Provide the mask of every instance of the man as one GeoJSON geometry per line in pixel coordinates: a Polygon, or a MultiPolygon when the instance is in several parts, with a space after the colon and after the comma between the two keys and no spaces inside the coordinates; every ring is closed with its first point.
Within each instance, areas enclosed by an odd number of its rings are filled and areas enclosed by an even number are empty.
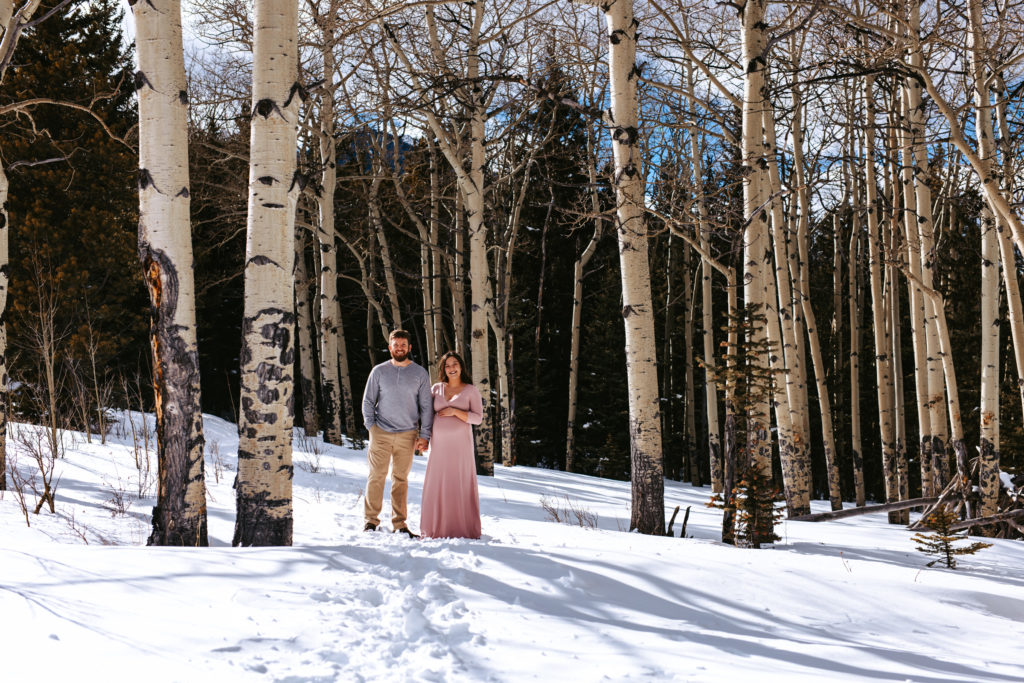
{"type": "Polygon", "coordinates": [[[362,408],[364,423],[369,432],[368,466],[369,472],[364,501],[365,531],[375,531],[380,523],[383,493],[389,465],[392,471],[392,487],[391,494],[393,531],[403,533],[412,538],[418,537],[407,526],[407,501],[408,479],[415,451],[426,450],[430,438],[434,412],[428,371],[408,358],[411,348],[409,332],[395,329],[389,336],[389,348],[391,359],[374,367],[368,377],[363,397],[362,408]]]}

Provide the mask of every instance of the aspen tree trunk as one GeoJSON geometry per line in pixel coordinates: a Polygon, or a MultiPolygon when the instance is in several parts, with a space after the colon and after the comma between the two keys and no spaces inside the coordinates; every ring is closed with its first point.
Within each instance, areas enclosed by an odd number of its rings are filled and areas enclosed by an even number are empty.
{"type": "Polygon", "coordinates": [[[466,321],[465,304],[465,275],[464,200],[461,192],[456,192],[455,202],[454,237],[454,254],[450,263],[449,282],[452,304],[453,330],[456,351],[461,357],[466,358],[466,343],[468,337],[465,326],[466,321]]]}
{"type": "Polygon", "coordinates": [[[436,146],[432,135],[427,135],[429,158],[430,193],[429,234],[429,243],[431,258],[431,297],[433,304],[429,321],[432,328],[427,332],[433,339],[434,358],[438,358],[443,352],[443,319],[441,307],[442,298],[441,253],[439,246],[440,218],[440,182],[436,146]]]}
{"type": "Polygon", "coordinates": [[[241,388],[237,488],[237,514],[233,546],[291,545],[292,539],[292,456],[291,441],[294,412],[292,375],[295,351],[292,336],[294,317],[292,312],[294,265],[293,229],[299,185],[296,173],[296,131],[301,91],[298,85],[297,40],[298,12],[296,0],[255,0],[253,29],[253,79],[247,243],[246,248],[244,316],[241,361],[241,388]]]}
{"type": "Polygon", "coordinates": [[[784,338],[776,305],[778,294],[771,256],[769,254],[765,268],[765,290],[763,294],[766,332],[771,349],[767,364],[779,373],[773,384],[774,411],[777,425],[779,454],[788,517],[809,514],[810,506],[809,476],[805,478],[802,474],[810,468],[804,469],[797,464],[798,458],[794,441],[793,417],[786,382],[782,373],[786,373],[784,346],[784,338]]]}
{"type": "Polygon", "coordinates": [[[1000,484],[999,475],[999,430],[1000,426],[999,381],[999,323],[998,316],[999,294],[999,274],[998,239],[993,215],[987,211],[982,224],[982,277],[981,332],[982,336],[981,367],[979,483],[980,503],[979,516],[989,516],[997,513],[1000,484]]]}
{"type": "MultiPolygon", "coordinates": [[[[491,409],[490,360],[487,311],[494,297],[487,255],[487,228],[484,221],[485,199],[485,113],[481,90],[474,85],[471,94],[469,171],[461,175],[460,189],[465,201],[470,245],[471,332],[470,338],[473,378],[483,399],[483,420],[476,432],[476,448],[482,473],[493,477],[493,425],[491,409]]],[[[473,84],[480,75],[479,39],[485,11],[485,3],[480,0],[475,5],[472,39],[469,47],[467,76],[473,84]]]]}
{"type": "Polygon", "coordinates": [[[570,333],[571,331],[569,369],[568,410],[565,472],[575,472],[575,434],[578,399],[579,352],[583,281],[583,272],[595,252],[602,230],[602,218],[597,216],[595,231],[581,255],[574,263],[574,273],[573,304],[570,333]]]}
{"type": "MultiPolygon", "coordinates": [[[[999,420],[1000,416],[999,393],[999,273],[998,238],[994,217],[997,212],[994,208],[983,212],[981,226],[981,373],[980,399],[979,466],[978,482],[981,501],[979,515],[986,516],[998,513],[999,477],[999,420]]],[[[994,133],[992,125],[992,107],[986,64],[987,50],[982,21],[982,3],[978,0],[969,0],[969,22],[971,34],[970,62],[974,84],[975,112],[975,127],[979,157],[987,172],[991,173],[997,169],[994,133]]],[[[962,444],[958,450],[958,469],[961,476],[969,475],[964,453],[962,463],[959,454],[964,448],[962,444]]],[[[1010,275],[1016,278],[1016,267],[1010,275]]]]}
{"type": "Polygon", "coordinates": [[[496,320],[494,327],[498,377],[498,417],[501,440],[501,449],[502,466],[511,467],[515,465],[513,416],[510,399],[511,395],[509,366],[512,358],[511,340],[507,343],[508,337],[503,326],[498,327],[496,320]],[[497,334],[500,328],[501,334],[497,334]]]}
{"type": "Polygon", "coordinates": [[[599,189],[596,174],[596,162],[592,130],[588,127],[587,143],[588,177],[590,190],[591,208],[595,223],[594,232],[580,256],[575,260],[573,283],[573,305],[570,329],[570,349],[566,457],[565,472],[575,472],[575,453],[576,419],[578,402],[579,349],[581,333],[581,315],[583,299],[583,276],[584,270],[596,251],[597,245],[603,233],[604,221],[600,208],[599,189]]]}
{"type": "Polygon", "coordinates": [[[693,286],[689,275],[692,271],[691,250],[684,244],[684,300],[686,308],[684,333],[686,366],[685,379],[686,413],[686,451],[689,463],[690,480],[694,486],[702,486],[702,476],[696,450],[696,430],[694,364],[694,346],[693,342],[694,320],[694,301],[692,293],[693,286]]]}
{"type": "Polygon", "coordinates": [[[304,229],[296,229],[295,276],[296,288],[295,299],[296,321],[296,336],[298,341],[300,378],[299,384],[302,406],[302,421],[304,432],[309,436],[316,436],[319,431],[315,382],[313,367],[314,361],[312,347],[315,342],[312,335],[313,325],[310,294],[310,280],[306,265],[306,234],[304,229]]]}
{"type": "MultiPolygon", "coordinates": [[[[723,503],[722,542],[735,545],[735,512],[734,488],[736,484],[736,466],[738,462],[737,423],[734,382],[726,382],[724,387],[725,413],[722,472],[723,476],[722,499],[723,503]]],[[[736,325],[730,325],[727,334],[727,356],[726,369],[730,376],[736,376],[738,355],[739,333],[736,325]]],[[[727,275],[727,302],[729,320],[737,320],[739,287],[734,270],[730,269],[727,275]]]]}
{"type": "MultiPolygon", "coordinates": [[[[408,217],[416,227],[420,243],[420,267],[421,297],[423,306],[424,322],[424,335],[426,343],[426,364],[428,368],[433,361],[439,357],[435,340],[436,315],[435,317],[431,266],[434,261],[432,250],[436,245],[436,241],[432,242],[431,229],[422,221],[409,200],[399,178],[392,176],[396,194],[408,217]]],[[[398,136],[392,124],[392,137],[397,140],[398,136]]]]}
{"type": "MultiPolygon", "coordinates": [[[[1004,285],[1007,299],[1007,308],[1018,380],[1018,390],[1021,400],[1022,411],[1024,411],[1024,308],[1017,279],[1014,248],[1010,235],[1009,225],[1001,215],[997,214],[995,218],[1004,285]]],[[[1000,132],[1000,144],[1003,148],[1003,173],[1004,185],[1008,184],[1012,173],[1005,172],[1010,163],[1010,156],[1008,152],[1010,135],[1006,112],[1006,97],[999,96],[995,110],[1000,132]]],[[[1005,86],[1000,89],[1005,93],[1005,86]]]]}
{"type": "Polygon", "coordinates": [[[335,137],[336,123],[333,82],[337,71],[332,47],[326,44],[321,51],[323,62],[325,85],[320,92],[320,113],[319,152],[322,165],[321,180],[322,188],[317,198],[319,213],[318,239],[321,264],[319,276],[320,327],[320,387],[323,404],[324,442],[337,445],[342,444],[342,414],[347,422],[352,421],[350,434],[354,433],[353,405],[343,402],[340,384],[339,349],[341,314],[338,292],[337,255],[335,217],[335,193],[337,182],[335,137]]]}
{"type": "MultiPolygon", "coordinates": [[[[832,354],[830,359],[833,370],[832,376],[837,378],[841,377],[843,365],[842,361],[843,353],[842,332],[843,328],[843,247],[844,243],[841,216],[837,211],[833,216],[833,314],[830,322],[831,326],[832,354]]],[[[842,393],[837,389],[833,395],[833,407],[838,415],[843,414],[843,406],[842,393]]],[[[803,257],[802,267],[807,267],[808,261],[803,257]]],[[[809,320],[808,324],[809,328],[814,323],[809,320]]],[[[809,294],[809,288],[805,288],[804,292],[809,294]]],[[[842,427],[837,425],[837,429],[841,431],[842,427]]],[[[844,188],[844,192],[849,192],[848,188],[844,188]]],[[[843,442],[842,435],[838,441],[843,442]]]]}
{"type": "MultiPolygon", "coordinates": [[[[775,260],[774,272],[768,276],[771,294],[766,297],[769,337],[777,351],[772,357],[780,359],[772,364],[785,372],[784,379],[780,378],[776,390],[776,412],[779,429],[779,450],[789,517],[810,514],[811,474],[807,433],[804,429],[807,408],[806,377],[803,358],[798,352],[796,329],[796,312],[790,277],[788,228],[780,200],[777,196],[771,203],[771,242],[775,260]]],[[[781,184],[773,107],[766,97],[763,115],[765,142],[769,152],[767,171],[770,189],[773,196],[781,193],[781,184]]]]}
{"type": "MultiPolygon", "coordinates": [[[[662,420],[661,427],[665,442],[677,444],[665,462],[665,478],[683,481],[688,471],[690,455],[689,450],[688,435],[675,427],[677,421],[675,396],[673,378],[673,347],[672,343],[674,335],[673,322],[675,311],[674,300],[676,296],[675,289],[676,263],[678,256],[675,241],[669,233],[666,237],[666,260],[664,274],[666,283],[665,304],[662,310],[664,320],[662,334],[663,344],[662,355],[660,396],[664,398],[664,408],[661,412],[662,420]]],[[[681,410],[686,411],[685,399],[681,410]]],[[[674,198],[670,195],[669,202],[673,202],[674,198]]]]}
{"type": "Polygon", "coordinates": [[[140,198],[139,255],[151,303],[151,340],[159,470],[157,503],[153,510],[153,529],[148,545],[201,546],[208,545],[203,453],[204,444],[196,334],[193,258],[191,240],[187,129],[187,99],[179,1],[169,0],[134,5],[139,71],[136,77],[139,100],[139,194],[140,198]]]}
{"type": "MultiPolygon", "coordinates": [[[[891,347],[888,331],[886,304],[887,299],[883,287],[882,258],[882,247],[879,235],[877,190],[874,158],[875,136],[874,75],[864,77],[865,125],[865,184],[868,230],[868,258],[871,288],[879,420],[879,424],[886,502],[898,501],[898,478],[896,456],[896,444],[891,347]]],[[[889,523],[899,523],[899,513],[889,513],[889,523]]]]}
{"type": "MultiPolygon", "coordinates": [[[[853,470],[856,504],[863,507],[866,503],[866,494],[863,467],[860,409],[860,361],[862,309],[860,295],[860,247],[861,237],[860,206],[861,196],[859,186],[857,169],[844,165],[844,184],[851,188],[848,197],[851,201],[851,232],[848,261],[850,265],[848,299],[850,326],[850,381],[851,389],[850,414],[851,462],[853,470]]],[[[857,152],[851,135],[848,156],[851,160],[862,158],[857,152]]]]}
{"type": "MultiPolygon", "coordinates": [[[[712,290],[712,266],[708,260],[702,257],[701,268],[702,335],[705,376],[705,405],[708,430],[708,447],[710,479],[713,493],[721,493],[723,488],[723,457],[720,436],[717,383],[715,377],[715,356],[712,290]]],[[[704,199],[703,166],[701,139],[694,125],[689,125],[691,147],[691,165],[693,173],[693,184],[698,214],[698,239],[703,252],[710,252],[710,244],[707,206],[704,199]]],[[[688,89],[692,100],[695,93],[692,63],[687,62],[688,89]]],[[[696,120],[696,105],[688,120],[696,120]]]]}
{"type": "Polygon", "coordinates": [[[350,372],[346,341],[342,317],[338,316],[337,323],[338,366],[342,403],[342,408],[344,412],[346,425],[346,433],[352,438],[356,433],[356,412],[350,372]]]}
{"type": "MultiPolygon", "coordinates": [[[[376,240],[376,230],[369,232],[368,245],[364,253],[357,253],[357,257],[360,261],[361,267],[362,288],[367,299],[368,305],[367,339],[371,341],[373,337],[372,326],[372,321],[376,320],[385,347],[390,334],[390,326],[382,302],[384,298],[378,294],[377,260],[373,257],[378,251],[376,240]]],[[[375,343],[368,343],[369,348],[374,349],[375,343]]],[[[350,244],[350,250],[353,250],[350,244]]]]}
{"type": "Polygon", "coordinates": [[[432,254],[433,246],[429,231],[426,235],[422,235],[420,247],[421,269],[420,273],[422,298],[424,314],[424,334],[426,345],[426,368],[439,357],[436,335],[438,313],[435,309],[435,300],[432,295],[433,291],[434,272],[431,268],[434,262],[432,254]]]}
{"type": "MultiPolygon", "coordinates": [[[[931,191],[927,183],[929,164],[925,139],[923,106],[920,80],[909,77],[906,81],[908,97],[912,143],[915,161],[914,170],[918,217],[919,242],[921,251],[922,282],[925,287],[932,288],[935,257],[931,191]]],[[[943,406],[945,402],[945,388],[939,348],[938,332],[936,320],[938,315],[931,298],[925,296],[925,322],[928,387],[929,426],[932,445],[932,479],[935,492],[944,489],[948,480],[948,459],[946,455],[946,441],[947,431],[943,406]]],[[[910,9],[910,30],[915,34],[919,33],[920,21],[920,1],[915,0],[910,9]]],[[[923,57],[918,49],[910,53],[910,63],[912,67],[921,68],[923,57]]],[[[922,439],[926,433],[922,425],[922,439]]]]}
{"type": "MultiPolygon", "coordinates": [[[[920,462],[922,497],[936,496],[933,478],[931,424],[928,402],[927,352],[925,327],[926,303],[924,295],[913,279],[908,279],[909,316],[914,354],[916,407],[919,430],[918,442],[920,462]]],[[[913,170],[914,161],[909,128],[910,115],[908,92],[904,89],[902,101],[904,125],[900,127],[902,157],[901,172],[901,183],[903,190],[904,214],[904,227],[907,269],[917,277],[922,278],[920,239],[918,227],[917,195],[914,187],[913,170]]]]}
{"type": "MultiPolygon", "coordinates": [[[[899,193],[896,129],[898,125],[899,87],[891,87],[887,94],[888,123],[883,145],[885,161],[884,195],[886,199],[884,230],[882,238],[885,267],[885,287],[888,333],[890,343],[893,372],[893,403],[896,434],[896,447],[895,451],[897,478],[898,500],[909,499],[908,466],[906,451],[906,432],[903,377],[901,319],[897,286],[897,268],[895,260],[899,215],[897,209],[900,200],[899,193]]],[[[900,524],[909,524],[909,510],[895,511],[900,524]]]]}
{"type": "MultiPolygon", "coordinates": [[[[386,287],[390,304],[390,329],[396,329],[402,328],[402,316],[400,311],[396,278],[388,240],[384,230],[383,222],[380,210],[380,187],[383,181],[383,167],[384,160],[378,159],[374,165],[375,169],[375,176],[371,182],[368,200],[369,223],[374,230],[379,248],[379,252],[384,271],[386,287]]],[[[383,148],[375,150],[375,157],[385,153],[383,148]]]]}
{"type": "Polygon", "coordinates": [[[665,526],[663,458],[654,329],[649,269],[648,241],[644,210],[644,181],[637,118],[637,78],[639,73],[635,61],[638,23],[633,16],[632,0],[612,0],[602,7],[607,20],[609,45],[609,84],[611,108],[608,114],[614,158],[614,184],[616,195],[616,231],[619,245],[630,414],[632,509],[630,527],[646,534],[663,535],[665,526]]]}
{"type": "MultiPolygon", "coordinates": [[[[955,455],[958,474],[962,488],[966,494],[969,481],[969,471],[967,454],[964,442],[959,401],[949,333],[946,318],[944,314],[937,317],[937,324],[940,347],[939,351],[944,374],[944,378],[948,393],[947,403],[951,428],[951,437],[950,442],[955,455]]],[[[931,300],[937,310],[944,311],[944,300],[940,292],[934,289],[922,287],[923,291],[931,300]]],[[[965,499],[965,507],[968,517],[972,516],[971,503],[965,499]]]]}
{"type": "Polygon", "coordinates": [[[9,217],[8,206],[9,183],[6,170],[0,162],[0,491],[7,490],[6,477],[7,463],[6,450],[8,427],[8,389],[9,379],[7,373],[7,332],[6,328],[7,298],[9,283],[9,217]]]}
{"type": "Polygon", "coordinates": [[[831,510],[842,509],[839,469],[836,460],[836,449],[833,429],[831,400],[826,382],[827,372],[822,354],[815,316],[809,294],[810,284],[808,244],[809,239],[810,199],[805,177],[803,147],[803,115],[802,94],[798,87],[793,87],[794,111],[793,115],[794,183],[797,188],[797,205],[799,209],[797,224],[797,241],[798,259],[794,266],[793,278],[797,281],[797,293],[804,317],[813,364],[820,410],[825,462],[831,510]]]}
{"type": "MultiPolygon", "coordinates": [[[[768,178],[764,169],[767,164],[762,112],[766,106],[765,61],[766,40],[764,33],[766,0],[745,0],[740,11],[742,27],[742,63],[745,67],[742,109],[742,153],[745,228],[744,233],[744,300],[746,305],[766,307],[768,303],[765,290],[768,275],[766,262],[770,263],[771,247],[769,243],[768,214],[764,208],[769,198],[768,178]]],[[[760,401],[748,408],[747,450],[750,463],[766,477],[771,477],[771,444],[768,401],[760,401]]],[[[767,332],[762,326],[751,331],[749,342],[760,346],[767,339],[767,332]]],[[[762,367],[768,367],[768,358],[752,360],[762,367]]],[[[771,318],[771,311],[764,310],[767,317],[771,318]]],[[[778,416],[786,411],[777,411],[778,416]]]]}

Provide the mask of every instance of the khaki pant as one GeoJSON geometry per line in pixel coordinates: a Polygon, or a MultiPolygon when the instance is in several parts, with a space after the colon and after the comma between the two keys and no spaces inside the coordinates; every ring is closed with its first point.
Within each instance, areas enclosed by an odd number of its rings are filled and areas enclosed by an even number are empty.
{"type": "Polygon", "coordinates": [[[408,478],[412,466],[415,442],[418,436],[418,430],[392,433],[373,425],[370,429],[368,457],[369,472],[364,500],[364,514],[366,522],[378,525],[389,464],[392,470],[391,503],[392,507],[392,526],[396,530],[406,527],[408,478]]]}

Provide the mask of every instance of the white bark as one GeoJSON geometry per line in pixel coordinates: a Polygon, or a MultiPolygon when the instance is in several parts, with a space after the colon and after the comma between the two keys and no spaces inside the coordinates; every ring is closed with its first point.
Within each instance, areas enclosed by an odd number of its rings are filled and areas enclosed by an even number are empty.
{"type": "MultiPolygon", "coordinates": [[[[745,67],[742,109],[742,153],[745,231],[744,236],[744,300],[747,306],[766,307],[768,303],[765,292],[771,256],[768,227],[768,213],[765,209],[769,196],[768,180],[764,169],[767,164],[763,125],[763,112],[766,105],[765,60],[766,39],[764,33],[766,0],[746,0],[741,11],[742,31],[742,63],[745,67]]],[[[769,406],[767,400],[748,407],[747,448],[751,464],[767,477],[771,476],[771,443],[769,427],[769,406]]],[[[751,344],[763,344],[768,335],[764,327],[756,327],[748,340],[751,344]]],[[[751,361],[768,368],[768,358],[751,361]]]]}
{"type": "Polygon", "coordinates": [[[237,491],[237,517],[233,545],[290,545],[292,540],[292,450],[294,345],[291,332],[295,323],[292,311],[294,252],[292,239],[299,184],[295,173],[296,155],[296,131],[301,94],[298,84],[297,45],[298,10],[296,0],[255,0],[249,193],[245,278],[237,491]]]}
{"type": "MultiPolygon", "coordinates": [[[[997,214],[995,218],[1003,279],[1007,302],[1007,317],[1009,322],[1018,381],[1018,390],[1021,400],[1022,411],[1024,411],[1024,312],[1019,285],[1016,275],[1016,270],[1014,246],[1009,234],[1010,229],[1005,219],[997,214]]],[[[1010,135],[1006,112],[1006,101],[1001,96],[995,110],[1000,132],[1000,144],[1008,146],[1010,135]]],[[[1009,154],[1004,149],[1002,158],[1004,184],[1008,184],[1013,172],[1007,172],[1011,163],[1009,154]]]]}
{"type": "Polygon", "coordinates": [[[609,43],[609,83],[611,109],[608,114],[614,159],[613,183],[616,193],[616,233],[619,245],[630,414],[632,508],[630,527],[643,533],[659,535],[664,534],[664,475],[654,327],[650,281],[647,228],[644,211],[644,182],[638,126],[636,43],[638,24],[633,15],[632,0],[612,0],[603,8],[607,24],[609,43]]]}
{"type": "MultiPolygon", "coordinates": [[[[921,439],[929,439],[932,469],[931,478],[934,492],[942,490],[948,477],[948,466],[945,452],[947,431],[943,406],[945,402],[945,389],[939,353],[939,345],[936,319],[937,313],[930,297],[923,296],[927,386],[926,400],[930,419],[921,425],[921,439]]],[[[905,83],[913,153],[917,216],[918,242],[920,250],[921,281],[925,287],[933,287],[934,244],[931,189],[927,183],[929,163],[925,141],[924,118],[921,85],[918,79],[908,78],[905,83]]],[[[915,0],[910,7],[909,28],[914,40],[920,29],[920,2],[915,0]]],[[[922,70],[923,56],[915,40],[915,47],[910,52],[908,61],[911,69],[922,70]]]]}
{"type": "MultiPolygon", "coordinates": [[[[874,76],[869,75],[864,78],[865,126],[865,184],[868,231],[868,256],[872,302],[874,348],[875,346],[879,423],[886,502],[894,502],[899,499],[896,451],[896,431],[893,388],[893,374],[887,310],[882,271],[883,249],[879,234],[878,207],[874,158],[875,130],[874,76]]],[[[890,513],[890,523],[899,523],[898,513],[890,513]]]]}
{"type": "MultiPolygon", "coordinates": [[[[824,453],[830,504],[833,510],[842,509],[839,470],[837,464],[830,395],[826,382],[827,372],[822,354],[815,316],[810,298],[809,247],[810,199],[805,177],[803,147],[803,109],[800,89],[794,87],[794,111],[793,134],[794,156],[794,183],[797,189],[797,204],[799,211],[797,222],[797,243],[798,257],[794,267],[793,279],[797,282],[796,292],[806,324],[806,328],[813,365],[820,410],[824,453]]],[[[836,293],[842,290],[837,288],[836,293]]]]}
{"type": "Polygon", "coordinates": [[[335,194],[337,181],[335,137],[336,125],[333,84],[336,73],[333,45],[327,44],[321,50],[325,83],[319,94],[319,153],[322,166],[321,177],[321,190],[317,198],[319,217],[317,236],[321,265],[319,276],[320,384],[323,405],[324,441],[336,445],[342,443],[342,416],[344,415],[351,436],[354,432],[354,413],[350,394],[346,403],[340,384],[339,348],[341,313],[337,287],[337,257],[335,215],[335,194]]]}
{"type": "Polygon", "coordinates": [[[850,188],[844,199],[851,222],[851,233],[848,251],[849,274],[847,302],[849,315],[850,341],[849,359],[850,371],[850,419],[851,463],[853,471],[856,505],[865,506],[866,498],[863,464],[860,411],[860,358],[862,331],[861,260],[861,238],[862,226],[860,218],[861,186],[858,166],[862,156],[855,141],[860,137],[853,128],[851,103],[850,119],[852,124],[848,130],[847,153],[850,162],[843,164],[844,186],[850,188]]]}
{"type": "MultiPolygon", "coordinates": [[[[918,442],[920,462],[922,496],[935,496],[932,459],[931,418],[928,405],[927,347],[926,342],[925,319],[927,302],[924,295],[913,280],[908,280],[909,316],[914,354],[916,407],[919,430],[918,442]]],[[[900,130],[902,162],[901,167],[901,185],[903,189],[904,211],[904,226],[907,269],[917,277],[922,277],[920,235],[917,225],[918,221],[917,193],[914,186],[912,140],[908,126],[904,125],[900,130]]],[[[902,100],[904,122],[910,123],[910,110],[908,94],[904,87],[902,100]]]]}
{"type": "MultiPolygon", "coordinates": [[[[983,212],[981,224],[981,359],[979,458],[978,482],[981,500],[980,517],[998,513],[999,479],[999,439],[1000,417],[999,390],[999,242],[994,217],[997,212],[993,207],[983,212]]],[[[982,3],[978,0],[970,0],[968,16],[971,34],[970,62],[974,85],[975,113],[975,129],[980,160],[989,174],[997,169],[991,98],[986,62],[988,53],[982,21],[982,3]]],[[[961,476],[968,474],[967,463],[958,461],[958,469],[961,476]]],[[[1017,276],[1015,267],[1011,277],[1017,276]]]]}
{"type": "MultiPolygon", "coordinates": [[[[713,267],[707,258],[701,258],[702,345],[704,361],[705,406],[708,431],[708,451],[710,479],[713,493],[721,493],[723,485],[723,459],[718,406],[718,389],[715,377],[716,359],[716,348],[714,344],[714,327],[712,293],[712,275],[713,267]]],[[[690,156],[698,220],[697,227],[699,244],[704,252],[710,252],[710,231],[703,179],[704,169],[703,165],[702,136],[698,134],[695,124],[696,110],[694,106],[693,115],[687,118],[692,124],[688,126],[691,145],[690,156]]],[[[695,92],[692,62],[687,61],[687,85],[691,101],[695,100],[695,92]]]]}
{"type": "Polygon", "coordinates": [[[148,541],[153,545],[207,545],[207,537],[200,382],[196,334],[195,297],[191,238],[187,127],[187,99],[179,1],[161,0],[134,5],[139,72],[136,77],[139,100],[139,194],[140,200],[139,251],[151,304],[151,338],[159,468],[157,504],[153,512],[153,532],[148,541]]]}
{"type": "Polygon", "coordinates": [[[573,290],[573,305],[570,329],[570,345],[566,457],[565,471],[573,472],[575,468],[576,418],[578,403],[579,350],[581,334],[581,324],[583,297],[583,272],[593,256],[603,233],[604,219],[600,207],[599,186],[597,181],[596,164],[595,135],[592,128],[588,126],[587,143],[587,162],[591,209],[595,224],[594,232],[584,249],[574,263],[573,290]]]}
{"type": "Polygon", "coordinates": [[[811,471],[809,452],[805,356],[798,341],[797,325],[801,312],[793,295],[790,264],[789,229],[781,204],[781,183],[773,106],[766,100],[763,115],[765,143],[769,151],[767,172],[771,194],[774,198],[771,202],[771,241],[775,262],[774,272],[770,275],[774,293],[765,312],[769,317],[769,337],[776,346],[778,361],[773,361],[773,366],[785,371],[784,380],[780,378],[776,393],[776,414],[785,413],[779,421],[779,443],[781,467],[789,517],[810,513],[811,471]],[[779,330],[777,338],[772,339],[772,330],[777,326],[779,330]]]}

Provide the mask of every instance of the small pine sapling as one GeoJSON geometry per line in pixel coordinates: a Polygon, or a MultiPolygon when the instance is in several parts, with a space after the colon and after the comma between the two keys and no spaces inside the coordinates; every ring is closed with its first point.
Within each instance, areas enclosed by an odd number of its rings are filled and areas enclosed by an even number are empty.
{"type": "Polygon", "coordinates": [[[750,466],[742,474],[741,479],[735,488],[736,520],[736,537],[737,545],[753,548],[760,548],[762,544],[775,542],[782,539],[774,532],[775,523],[781,521],[785,510],[776,504],[785,500],[779,490],[772,485],[771,479],[755,467],[750,466]]]}
{"type": "Polygon", "coordinates": [[[966,546],[956,547],[954,543],[967,539],[967,533],[957,533],[949,528],[958,520],[956,514],[945,506],[941,506],[926,518],[925,523],[933,532],[928,534],[922,533],[915,534],[911,539],[919,545],[915,550],[938,557],[927,564],[928,568],[940,562],[944,563],[947,568],[956,569],[955,557],[961,555],[972,555],[979,551],[992,545],[991,543],[976,542],[966,546]]]}
{"type": "Polygon", "coordinates": [[[716,378],[728,388],[724,461],[724,492],[715,495],[707,505],[724,509],[722,542],[754,548],[779,540],[774,531],[774,523],[780,520],[783,513],[774,505],[782,497],[772,485],[770,471],[763,471],[764,464],[753,463],[748,445],[750,434],[757,427],[749,422],[754,406],[770,402],[778,377],[786,372],[783,368],[771,367],[763,361],[774,352],[772,344],[755,333],[767,323],[759,304],[749,304],[742,309],[729,315],[729,323],[722,329],[744,342],[726,349],[716,378]]]}

